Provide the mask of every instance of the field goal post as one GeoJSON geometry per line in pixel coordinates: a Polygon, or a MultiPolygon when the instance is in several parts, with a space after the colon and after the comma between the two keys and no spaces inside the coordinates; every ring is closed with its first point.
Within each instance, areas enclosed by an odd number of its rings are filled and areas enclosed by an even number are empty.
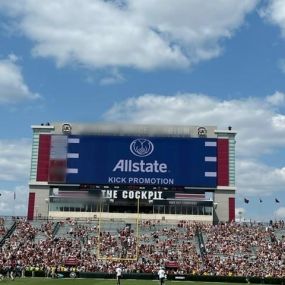
{"type": "MultiPolygon", "coordinates": [[[[137,199],[137,214],[135,219],[135,223],[134,223],[136,227],[134,231],[135,233],[135,242],[134,246],[135,250],[135,253],[133,257],[121,257],[111,256],[109,255],[107,256],[103,254],[101,249],[102,247],[102,242],[101,233],[103,233],[102,229],[104,224],[104,220],[102,217],[103,208],[102,205],[103,200],[100,201],[99,213],[98,226],[98,238],[97,255],[97,259],[102,260],[111,261],[115,261],[119,262],[124,261],[137,261],[139,257],[139,245],[140,241],[139,236],[140,232],[139,230],[141,218],[140,212],[140,199],[137,199]]],[[[115,219],[107,219],[106,223],[107,222],[111,223],[115,221],[115,219]]]]}

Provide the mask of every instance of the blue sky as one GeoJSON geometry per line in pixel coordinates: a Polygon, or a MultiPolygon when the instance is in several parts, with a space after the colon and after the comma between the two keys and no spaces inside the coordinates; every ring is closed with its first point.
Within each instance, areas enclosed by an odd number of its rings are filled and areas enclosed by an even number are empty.
{"type": "Polygon", "coordinates": [[[173,0],[105,0],[51,0],[47,1],[25,0],[0,0],[0,118],[1,122],[0,153],[0,214],[26,214],[32,131],[30,125],[48,122],[112,122],[195,125],[217,125],[220,130],[231,125],[237,132],[237,152],[236,173],[237,187],[236,202],[237,212],[242,212],[242,218],[255,220],[284,219],[285,215],[285,42],[285,0],[260,1],[256,0],[226,0],[204,1],[202,6],[200,0],[177,0],[173,6],[173,0]],[[244,203],[244,197],[250,200],[249,204],[244,203]],[[12,198],[16,191],[16,201],[12,198]],[[279,199],[280,203],[275,203],[275,198],[279,199]]]}

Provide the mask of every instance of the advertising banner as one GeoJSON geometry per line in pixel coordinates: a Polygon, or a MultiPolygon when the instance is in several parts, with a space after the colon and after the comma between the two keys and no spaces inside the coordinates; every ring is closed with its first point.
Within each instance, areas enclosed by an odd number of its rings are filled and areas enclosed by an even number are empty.
{"type": "Polygon", "coordinates": [[[138,137],[116,136],[74,136],[70,135],[67,140],[67,156],[66,183],[86,184],[135,185],[185,186],[200,187],[216,187],[217,183],[217,139],[174,137],[138,137]]]}

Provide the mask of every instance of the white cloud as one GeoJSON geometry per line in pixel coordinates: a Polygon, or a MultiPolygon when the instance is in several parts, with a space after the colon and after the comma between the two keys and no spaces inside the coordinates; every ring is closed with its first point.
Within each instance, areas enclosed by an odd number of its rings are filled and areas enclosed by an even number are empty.
{"type": "Polygon", "coordinates": [[[284,104],[285,100],[285,94],[281,92],[277,92],[279,91],[275,92],[275,93],[271,95],[266,97],[267,102],[271,103],[270,104],[278,106],[284,104]]]}
{"type": "Polygon", "coordinates": [[[0,201],[0,216],[26,216],[27,214],[27,206],[28,190],[28,186],[17,186],[12,189],[6,189],[0,188],[0,194],[1,192],[0,201]]]}
{"type": "Polygon", "coordinates": [[[285,217],[285,207],[281,207],[275,211],[275,214],[278,219],[284,219],[285,217]]]}
{"type": "Polygon", "coordinates": [[[201,94],[179,94],[172,96],[167,96],[152,94],[146,94],[137,98],[131,98],[124,102],[114,105],[106,114],[106,119],[113,121],[121,121],[139,123],[183,124],[198,125],[212,125],[214,121],[219,128],[226,128],[230,125],[238,131],[238,138],[237,151],[240,156],[258,156],[258,155],[272,152],[277,147],[284,147],[285,143],[285,134],[284,130],[285,124],[284,115],[277,112],[276,107],[267,101],[270,96],[266,99],[250,98],[238,100],[221,100],[201,94]]]}
{"type": "Polygon", "coordinates": [[[31,151],[31,141],[26,139],[21,139],[16,141],[10,140],[0,140],[0,147],[1,151],[0,162],[0,181],[18,181],[22,180],[23,181],[28,179],[29,174],[31,151]]]}
{"type": "Polygon", "coordinates": [[[285,141],[285,122],[284,115],[280,113],[275,103],[281,100],[284,96],[280,91],[263,99],[259,98],[250,98],[238,100],[221,100],[201,94],[178,94],[174,96],[167,96],[152,94],[146,94],[137,98],[131,98],[121,103],[115,104],[105,115],[106,120],[150,124],[168,124],[191,125],[213,125],[213,122],[220,129],[225,129],[231,125],[237,132],[237,142],[236,146],[237,160],[236,172],[237,178],[238,190],[240,194],[261,195],[270,195],[270,193],[284,191],[285,177],[285,166],[278,168],[271,167],[262,162],[261,158],[266,154],[269,158],[276,151],[284,149],[285,141]]]}
{"type": "Polygon", "coordinates": [[[101,85],[109,85],[114,84],[121,83],[126,80],[125,79],[122,74],[117,70],[119,69],[113,68],[110,73],[109,76],[107,76],[101,79],[100,82],[101,85]]]}
{"type": "Polygon", "coordinates": [[[2,9],[17,22],[20,31],[35,43],[33,53],[37,56],[54,58],[59,66],[71,63],[77,63],[93,68],[110,67],[132,67],[142,69],[151,69],[163,67],[186,67],[197,61],[210,59],[219,55],[223,49],[219,43],[221,39],[230,38],[243,23],[246,15],[255,8],[257,0],[227,0],[205,1],[202,6],[200,1],[194,0],[181,0],[174,5],[172,0],[105,1],[84,0],[84,6],[80,0],[67,0],[63,1],[51,0],[42,5],[41,1],[31,0],[18,0],[10,1],[6,0],[1,2],[2,9]]]}
{"type": "Polygon", "coordinates": [[[281,30],[282,36],[285,37],[285,9],[284,0],[269,0],[269,4],[264,8],[262,10],[260,14],[263,18],[272,23],[279,26],[281,30]]]}
{"type": "Polygon", "coordinates": [[[39,95],[31,92],[28,87],[24,81],[20,67],[16,64],[17,58],[15,55],[9,55],[8,59],[0,60],[0,104],[15,103],[19,102],[19,101],[35,99],[39,98],[39,95]]]}
{"type": "Polygon", "coordinates": [[[2,181],[0,188],[0,216],[12,216],[17,215],[26,216],[27,214],[28,181],[30,165],[31,161],[31,140],[23,139],[17,140],[0,140],[1,157],[0,158],[0,181],[2,181]],[[16,182],[17,186],[7,186],[12,184],[15,185],[16,182]],[[24,184],[19,186],[19,183],[24,184]],[[15,200],[14,197],[14,192],[15,194],[15,200]]]}
{"type": "Polygon", "coordinates": [[[273,192],[277,193],[281,193],[284,191],[285,179],[285,166],[282,168],[277,168],[271,167],[259,161],[253,161],[249,159],[237,160],[237,168],[236,170],[238,179],[237,182],[237,186],[240,195],[261,196],[268,196],[273,192]]]}
{"type": "Polygon", "coordinates": [[[278,114],[272,118],[272,122],[274,127],[284,131],[285,127],[285,116],[280,114],[278,114]]]}
{"type": "MultiPolygon", "coordinates": [[[[262,8],[260,12],[260,16],[264,19],[270,23],[279,27],[281,31],[281,35],[284,39],[285,37],[285,5],[284,0],[269,0],[269,2],[267,6],[262,8]]],[[[283,58],[279,60],[278,65],[279,69],[284,73],[285,73],[285,59],[283,58]]]]}

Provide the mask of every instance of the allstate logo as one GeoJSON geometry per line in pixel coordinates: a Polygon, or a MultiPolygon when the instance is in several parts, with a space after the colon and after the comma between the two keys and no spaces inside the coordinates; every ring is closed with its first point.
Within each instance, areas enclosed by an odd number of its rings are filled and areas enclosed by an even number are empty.
{"type": "Polygon", "coordinates": [[[152,153],[154,149],[154,145],[153,144],[150,140],[144,139],[135,139],[130,145],[130,151],[136,156],[140,157],[144,157],[148,156],[152,153]]]}

